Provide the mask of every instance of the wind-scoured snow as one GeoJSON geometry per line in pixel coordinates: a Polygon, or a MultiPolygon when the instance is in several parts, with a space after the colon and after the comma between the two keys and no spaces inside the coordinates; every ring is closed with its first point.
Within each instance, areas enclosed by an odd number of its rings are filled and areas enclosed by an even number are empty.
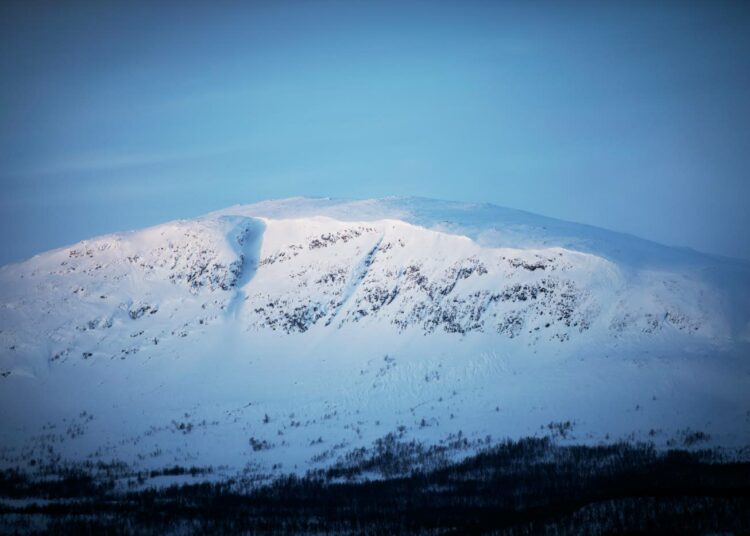
{"type": "Polygon", "coordinates": [[[747,263],[670,248],[625,235],[497,207],[405,198],[358,201],[296,198],[228,208],[196,220],[173,222],[135,232],[98,237],[0,269],[0,465],[12,466],[49,461],[121,461],[143,469],[177,464],[219,467],[227,476],[239,471],[298,472],[336,462],[343,455],[390,433],[434,445],[459,434],[478,445],[488,439],[546,434],[564,429],[566,439],[587,443],[623,439],[647,439],[663,446],[676,444],[698,430],[710,445],[746,447],[750,436],[750,270],[747,263]]]}

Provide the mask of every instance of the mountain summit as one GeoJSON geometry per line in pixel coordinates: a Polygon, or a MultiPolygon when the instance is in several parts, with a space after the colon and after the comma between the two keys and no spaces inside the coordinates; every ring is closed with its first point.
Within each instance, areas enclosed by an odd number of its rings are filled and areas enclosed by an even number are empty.
{"type": "Polygon", "coordinates": [[[665,447],[694,437],[724,447],[745,446],[750,433],[750,266],[746,263],[663,246],[623,234],[493,206],[404,198],[353,201],[295,198],[227,208],[194,220],[172,222],[139,231],[101,236],[0,269],[0,465],[11,466],[30,460],[119,461],[146,469],[182,463],[219,467],[228,475],[243,470],[299,472],[340,462],[345,455],[392,433],[432,445],[458,445],[468,451],[493,439],[551,433],[591,444],[611,439],[647,439],[665,447]]]}

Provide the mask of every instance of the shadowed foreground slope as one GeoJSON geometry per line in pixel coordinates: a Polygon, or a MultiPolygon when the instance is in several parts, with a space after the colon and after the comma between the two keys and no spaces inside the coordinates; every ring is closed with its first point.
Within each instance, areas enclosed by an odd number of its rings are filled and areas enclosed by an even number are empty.
{"type": "Polygon", "coordinates": [[[391,438],[350,459],[349,466],[310,473],[305,477],[287,476],[263,487],[243,490],[242,482],[204,483],[118,493],[113,480],[93,479],[84,472],[70,473],[66,482],[26,483],[18,473],[4,472],[0,484],[4,495],[16,495],[16,505],[5,504],[0,511],[3,532],[142,534],[260,533],[265,534],[526,534],[586,534],[649,532],[692,534],[712,532],[744,532],[750,529],[750,463],[725,460],[716,452],[675,450],[659,453],[650,445],[558,446],[548,438],[506,442],[457,463],[441,461],[440,452],[415,443],[402,443],[391,438]],[[361,480],[364,475],[391,470],[405,475],[383,480],[361,480]]]}

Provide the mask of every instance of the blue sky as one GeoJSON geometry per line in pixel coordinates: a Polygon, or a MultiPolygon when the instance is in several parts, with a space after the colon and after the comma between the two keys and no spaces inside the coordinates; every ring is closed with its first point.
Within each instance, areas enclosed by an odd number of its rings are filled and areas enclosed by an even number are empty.
{"type": "Polygon", "coordinates": [[[750,179],[750,8],[747,3],[692,2],[255,2],[1,3],[0,21],[0,263],[19,260],[43,250],[107,232],[137,228],[175,218],[191,217],[228,205],[296,195],[355,197],[410,195],[492,203],[627,232],[672,245],[750,259],[750,179]]]}

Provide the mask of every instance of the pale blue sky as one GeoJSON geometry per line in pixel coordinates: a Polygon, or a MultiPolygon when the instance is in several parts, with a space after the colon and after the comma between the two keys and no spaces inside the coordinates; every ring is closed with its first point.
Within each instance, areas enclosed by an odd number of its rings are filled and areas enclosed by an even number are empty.
{"type": "Polygon", "coordinates": [[[355,197],[410,195],[492,203],[627,232],[661,242],[750,259],[750,180],[750,9],[747,2],[340,2],[218,2],[1,3],[0,21],[0,264],[98,234],[146,226],[174,218],[191,217],[228,205],[296,195],[355,197]]]}

